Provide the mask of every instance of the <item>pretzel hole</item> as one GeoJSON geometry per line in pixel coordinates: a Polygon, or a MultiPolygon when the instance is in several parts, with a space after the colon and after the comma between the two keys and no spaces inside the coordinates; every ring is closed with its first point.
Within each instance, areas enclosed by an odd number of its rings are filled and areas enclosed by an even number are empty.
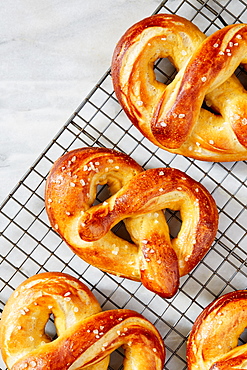
{"type": "Polygon", "coordinates": [[[154,71],[155,77],[157,81],[167,85],[174,79],[177,73],[177,71],[173,64],[172,64],[168,58],[159,58],[155,61],[154,66],[154,71]]]}
{"type": "Polygon", "coordinates": [[[170,237],[172,239],[176,238],[178,235],[181,228],[182,221],[181,218],[180,211],[173,211],[169,209],[166,209],[164,212],[167,223],[169,227],[170,237]]]}
{"type": "Polygon", "coordinates": [[[108,199],[112,194],[110,193],[109,186],[107,185],[97,185],[97,189],[96,194],[97,194],[94,202],[93,205],[98,205],[96,204],[102,203],[108,199]]]}
{"type": "Polygon", "coordinates": [[[127,230],[123,221],[121,221],[113,227],[111,231],[116,235],[121,238],[129,242],[129,243],[133,243],[132,239],[131,239],[130,235],[127,230]]]}
{"type": "Polygon", "coordinates": [[[45,332],[46,336],[48,336],[51,340],[52,341],[56,339],[57,337],[57,332],[56,327],[54,323],[54,315],[52,314],[50,314],[50,316],[46,324],[45,328],[45,332]]]}
{"type": "Polygon", "coordinates": [[[245,89],[247,90],[247,66],[245,65],[241,65],[236,69],[235,74],[236,76],[239,80],[245,89]]]}
{"type": "Polygon", "coordinates": [[[247,327],[241,334],[238,340],[238,346],[240,346],[247,343],[247,327]]]}

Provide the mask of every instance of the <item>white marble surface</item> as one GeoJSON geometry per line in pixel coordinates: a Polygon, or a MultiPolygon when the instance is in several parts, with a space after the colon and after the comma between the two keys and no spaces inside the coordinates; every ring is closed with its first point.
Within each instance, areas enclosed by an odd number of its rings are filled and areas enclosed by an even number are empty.
{"type": "Polygon", "coordinates": [[[7,196],[43,150],[98,81],[110,65],[112,53],[116,43],[124,31],[135,22],[153,13],[160,3],[158,0],[13,0],[7,0],[1,9],[0,16],[1,29],[0,40],[0,123],[1,127],[0,144],[0,204],[7,196]]]}

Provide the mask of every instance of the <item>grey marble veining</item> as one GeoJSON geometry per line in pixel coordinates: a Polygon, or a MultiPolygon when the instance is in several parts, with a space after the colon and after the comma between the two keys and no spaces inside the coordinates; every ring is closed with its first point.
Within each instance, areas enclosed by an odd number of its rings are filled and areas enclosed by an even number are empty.
{"type": "Polygon", "coordinates": [[[113,50],[116,43],[126,29],[137,21],[153,13],[161,1],[155,0],[69,0],[42,0],[12,0],[4,2],[0,16],[1,29],[0,36],[0,97],[0,202],[2,202],[47,145],[81,102],[91,90],[110,65],[113,50]]]}

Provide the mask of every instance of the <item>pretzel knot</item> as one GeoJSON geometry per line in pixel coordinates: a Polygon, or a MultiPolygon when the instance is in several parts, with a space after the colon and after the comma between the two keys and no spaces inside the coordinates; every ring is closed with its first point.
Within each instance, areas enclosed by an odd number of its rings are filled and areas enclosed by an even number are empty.
{"type": "Polygon", "coordinates": [[[48,216],[52,226],[61,236],[76,254],[92,265],[106,272],[142,282],[147,288],[163,297],[172,297],[178,290],[180,276],[185,275],[195,267],[208,250],[212,243],[216,234],[218,222],[218,214],[215,202],[209,192],[200,184],[179,170],[166,168],[149,169],[145,171],[132,159],[127,155],[116,151],[103,148],[82,148],[70,152],[61,157],[54,163],[47,180],[45,197],[48,216]],[[182,224],[177,236],[171,240],[167,223],[163,211],[166,207],[181,213],[182,224]],[[108,184],[112,196],[102,203],[93,206],[99,184],[108,184]],[[113,233],[112,228],[122,220],[130,236],[131,242],[113,233]]]}
{"type": "Polygon", "coordinates": [[[65,369],[74,370],[78,369],[107,370],[109,362],[109,354],[120,346],[125,349],[126,355],[124,362],[124,369],[136,369],[163,370],[165,355],[165,348],[161,337],[156,328],[140,314],[130,310],[121,309],[102,312],[98,302],[89,289],[81,282],[67,274],[59,273],[42,273],[28,279],[18,287],[9,299],[4,309],[1,320],[0,340],[3,357],[9,369],[14,370],[56,370],[65,369]],[[54,314],[58,337],[52,341],[48,337],[45,332],[45,326],[51,313],[54,314]]]}
{"type": "Polygon", "coordinates": [[[247,354],[247,349],[246,344],[238,346],[238,340],[240,336],[244,331],[247,325],[247,290],[240,290],[234,292],[228,293],[217,299],[204,309],[195,321],[187,343],[187,353],[188,369],[193,370],[197,369],[204,370],[233,370],[246,368],[247,354]]]}
{"type": "Polygon", "coordinates": [[[141,21],[132,26],[120,39],[114,51],[112,62],[112,75],[114,88],[118,99],[124,110],[134,125],[152,142],[158,146],[171,152],[202,160],[215,161],[231,161],[247,159],[247,99],[246,91],[234,74],[240,63],[247,64],[246,44],[247,30],[246,24],[231,25],[217,31],[207,38],[197,27],[187,20],[177,15],[157,14],[141,21]],[[171,83],[167,85],[157,80],[154,70],[154,62],[161,58],[168,58],[177,70],[177,74],[171,83]]]}

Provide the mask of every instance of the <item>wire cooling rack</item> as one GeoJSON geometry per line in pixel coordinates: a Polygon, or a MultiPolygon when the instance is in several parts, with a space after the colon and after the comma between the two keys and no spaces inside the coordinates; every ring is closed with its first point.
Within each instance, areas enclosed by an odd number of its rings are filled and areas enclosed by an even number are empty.
{"type": "MultiPolygon", "coordinates": [[[[130,308],[140,312],[156,326],[164,340],[167,352],[165,369],[172,370],[186,369],[186,341],[193,322],[204,307],[221,294],[238,289],[245,289],[247,280],[246,249],[247,239],[246,235],[247,215],[246,201],[247,191],[246,181],[247,175],[247,162],[215,163],[201,162],[180,156],[174,155],[156,147],[142,136],[131,124],[121,109],[114,95],[109,69],[93,90],[81,104],[76,111],[22,179],[0,208],[0,309],[2,309],[13,290],[25,279],[40,272],[49,271],[61,271],[66,272],[80,279],[89,286],[98,299],[103,309],[130,308]],[[101,146],[123,151],[131,156],[145,168],[167,166],[178,168],[203,184],[211,193],[215,199],[218,207],[220,220],[216,239],[209,253],[191,273],[181,279],[179,292],[171,299],[165,300],[150,292],[139,283],[106,274],[84,262],[71,251],[55,232],[51,230],[44,207],[44,188],[47,175],[54,161],[68,150],[87,146],[101,146]]],[[[227,24],[247,22],[247,12],[244,0],[232,0],[206,1],[198,0],[180,1],[168,0],[161,3],[154,13],[175,13],[185,17],[197,25],[205,34],[210,34],[227,24]]],[[[157,78],[167,83],[174,77],[175,71],[161,59],[156,64],[155,70],[157,78]]],[[[118,350],[112,355],[110,369],[121,369],[123,352],[118,350]]],[[[179,215],[167,211],[167,218],[172,232],[180,224],[179,215]]],[[[246,76],[240,68],[237,75],[244,81],[246,76]]],[[[6,367],[0,362],[1,370],[6,367]]]]}

